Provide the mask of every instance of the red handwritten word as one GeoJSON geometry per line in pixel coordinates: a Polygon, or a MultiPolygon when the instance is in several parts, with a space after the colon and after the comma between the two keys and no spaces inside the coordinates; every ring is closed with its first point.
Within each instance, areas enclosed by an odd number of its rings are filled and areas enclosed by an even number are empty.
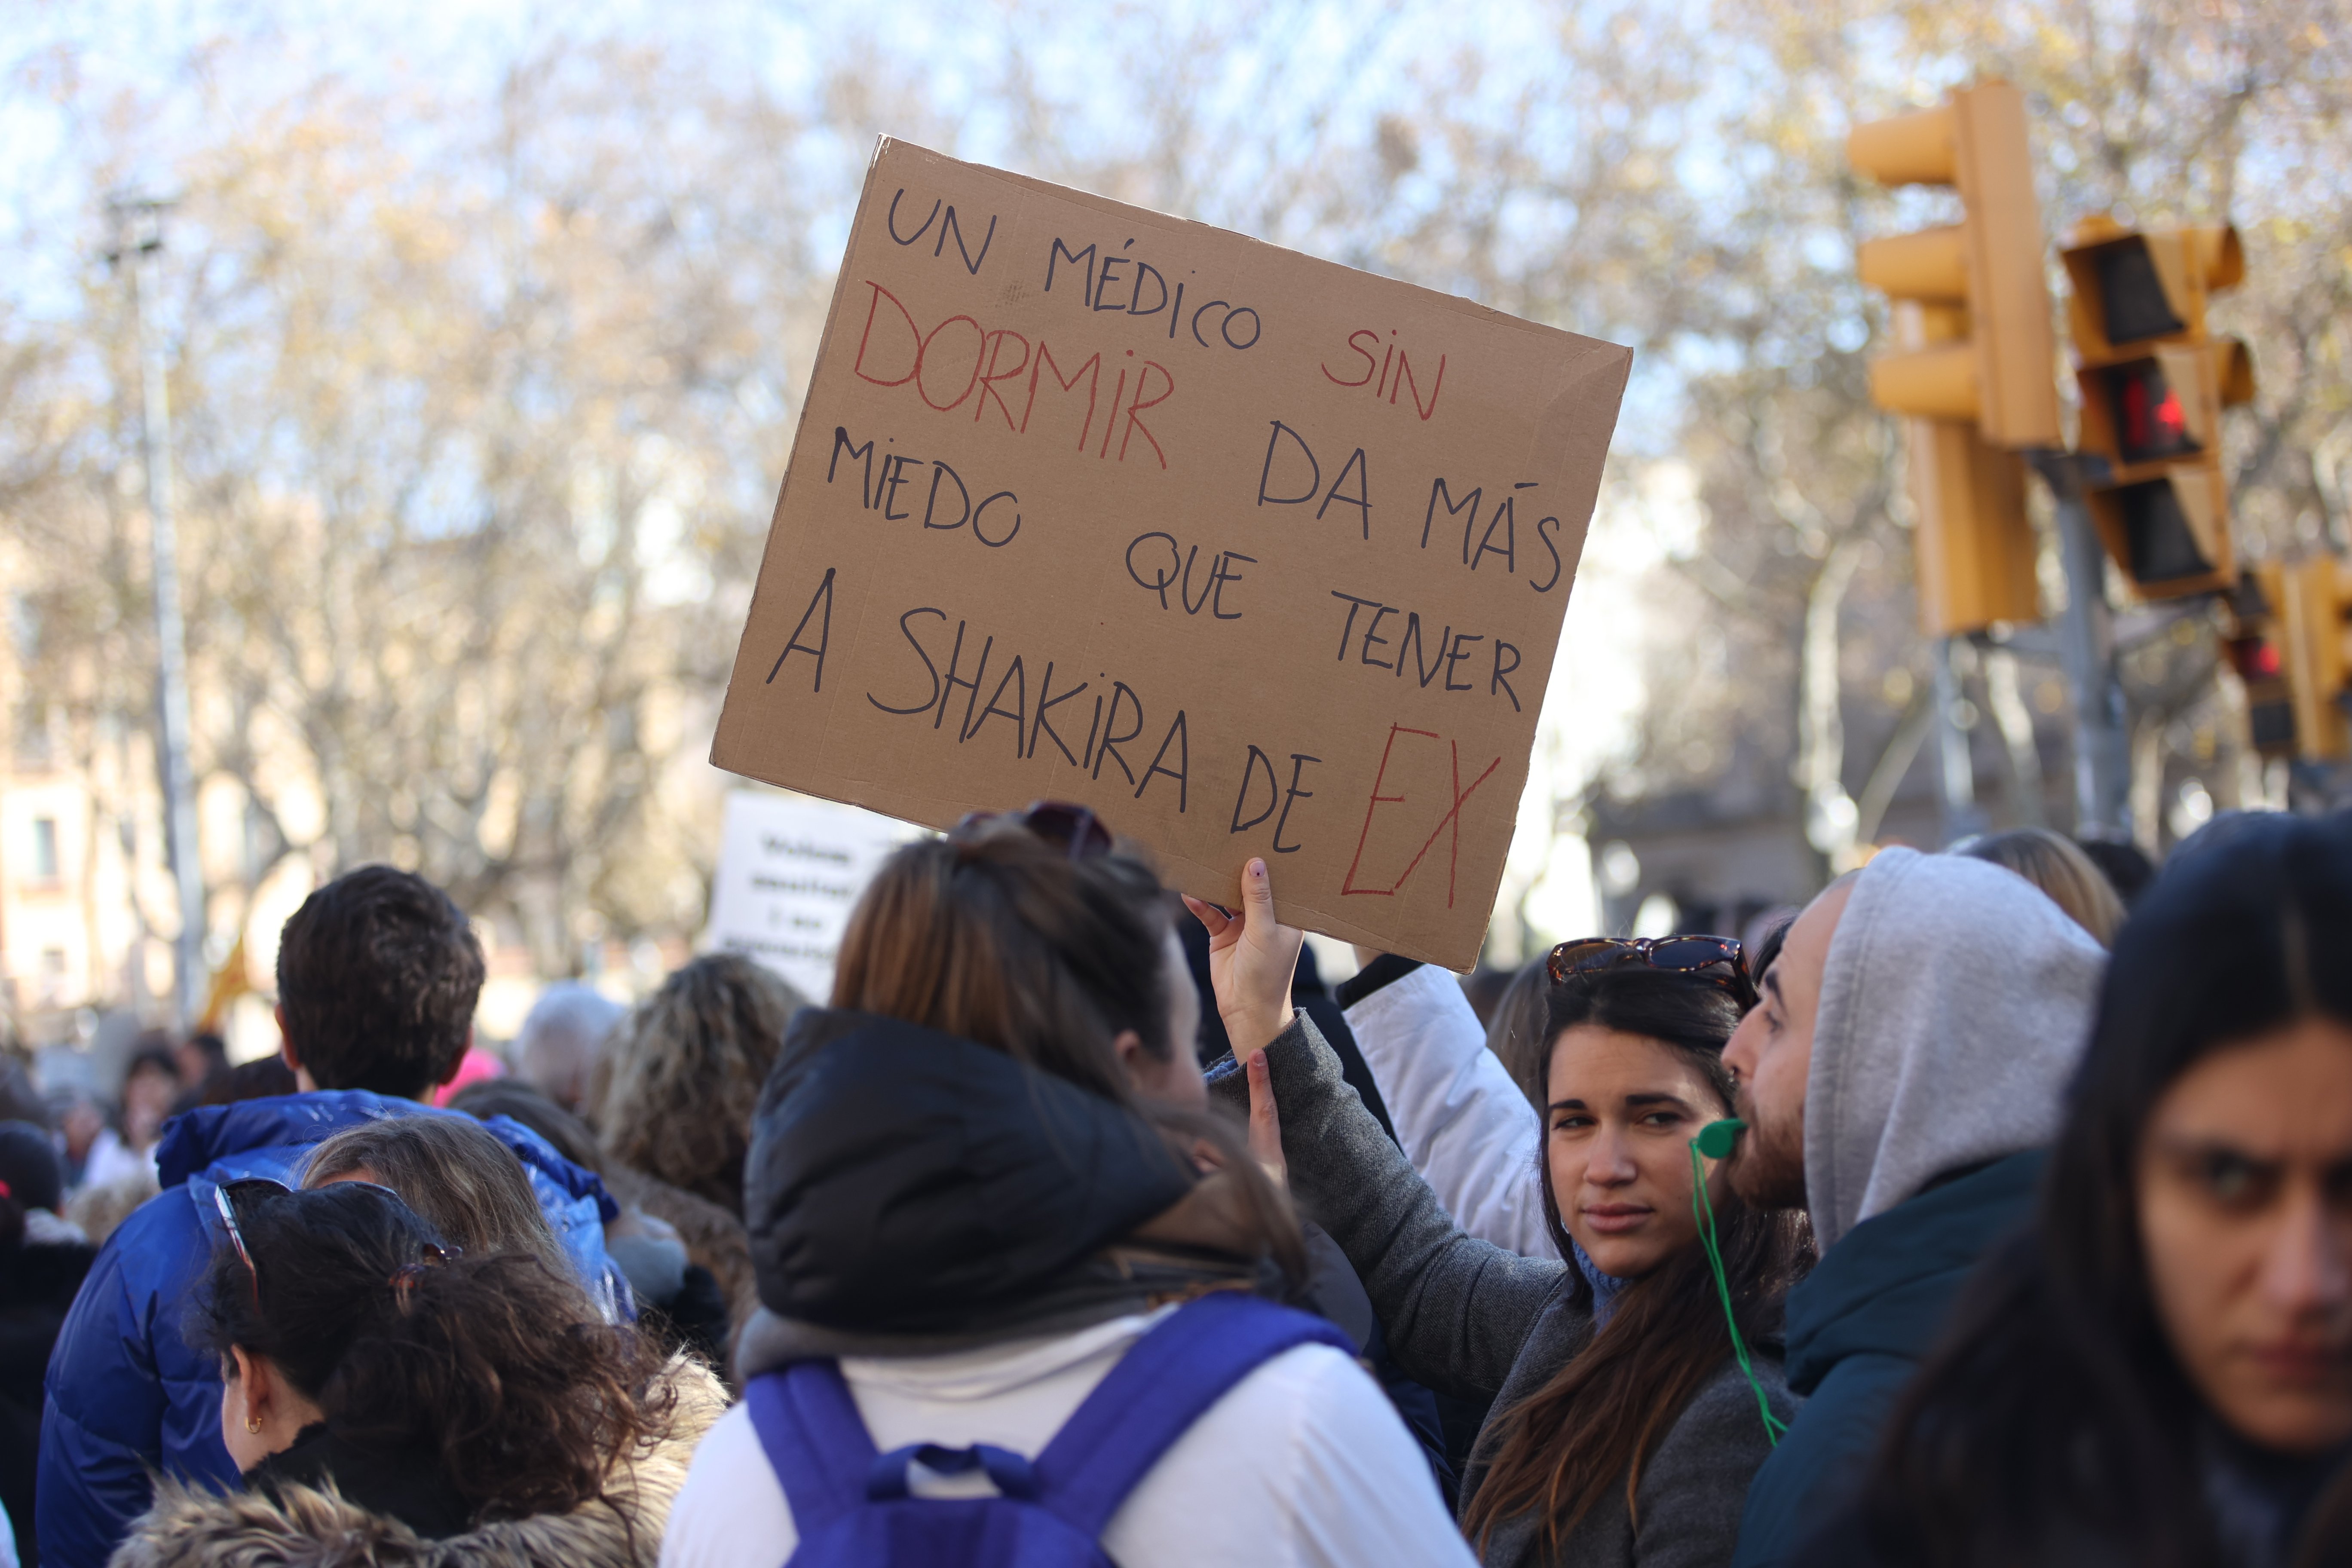
{"type": "Polygon", "coordinates": [[[1343,882],[1342,895],[1393,896],[1414,871],[1441,834],[1452,829],[1449,860],[1447,908],[1454,908],[1459,850],[1459,813],[1464,804],[1499,767],[1500,755],[1492,761],[1465,791],[1461,785],[1458,742],[1447,742],[1452,756],[1452,803],[1390,889],[1359,888],[1354,885],[1377,807],[1382,804],[1403,804],[1405,795],[1386,796],[1380,793],[1396,738],[1402,733],[1437,741],[1444,738],[1435,733],[1392,724],[1370,799],[1358,848],[1343,882]]]}
{"type": "Polygon", "coordinates": [[[1394,342],[1395,331],[1391,329],[1383,353],[1376,359],[1372,351],[1382,348],[1381,335],[1375,330],[1360,329],[1348,335],[1348,350],[1366,359],[1366,372],[1350,381],[1335,374],[1328,364],[1318,364],[1326,378],[1337,385],[1351,388],[1372,384],[1375,397],[1394,405],[1400,390],[1412,386],[1412,405],[1423,423],[1428,421],[1434,413],[1442,389],[1447,356],[1440,354],[1436,376],[1426,405],[1422,405],[1417,381],[1412,371],[1408,353],[1394,342]],[[1370,339],[1371,347],[1366,348],[1358,340],[1370,339]]]}
{"type": "MultiPolygon", "coordinates": [[[[1096,351],[1066,375],[1043,338],[1035,342],[1011,330],[989,331],[969,314],[950,315],[925,332],[901,300],[880,284],[867,280],[873,296],[853,369],[858,377],[880,387],[912,385],[928,408],[950,413],[970,402],[977,424],[993,403],[1012,433],[1026,435],[1036,414],[1043,378],[1050,371],[1054,388],[1071,397],[1083,383],[1088,395],[1075,449],[1086,451],[1097,411],[1103,353],[1096,351]],[[1012,381],[1013,395],[1024,395],[1019,380],[1027,372],[1024,410],[1016,420],[1001,384],[1012,381]],[[1006,365],[1007,345],[1017,345],[1018,359],[1006,365]],[[879,315],[885,301],[893,306],[896,320],[879,315]],[[957,368],[965,371],[962,382],[954,380],[957,368]],[[869,353],[878,362],[869,369],[869,353]]],[[[1140,435],[1163,470],[1168,467],[1166,453],[1139,415],[1167,401],[1176,389],[1172,374],[1159,363],[1142,359],[1137,367],[1120,366],[1096,457],[1108,458],[1114,432],[1118,435],[1117,458],[1124,462],[1135,436],[1140,435]],[[1129,396],[1129,368],[1134,372],[1133,397],[1129,396]],[[1155,392],[1149,384],[1155,374],[1162,384],[1155,392]]]]}

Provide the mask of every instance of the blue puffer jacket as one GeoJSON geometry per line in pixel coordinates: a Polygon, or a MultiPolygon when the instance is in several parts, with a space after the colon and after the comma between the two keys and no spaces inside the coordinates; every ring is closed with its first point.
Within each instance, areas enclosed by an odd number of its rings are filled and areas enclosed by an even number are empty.
{"type": "MultiPolygon", "coordinates": [[[[97,1258],[57,1341],[47,1374],[36,1509],[41,1561],[51,1568],[100,1568],[150,1500],[154,1471],[228,1487],[238,1478],[219,1436],[221,1383],[217,1364],[188,1346],[183,1334],[183,1315],[221,1231],[213,1194],[225,1181],[266,1176],[294,1184],[307,1151],[336,1131],[373,1120],[423,1114],[459,1114],[365,1091],[320,1091],[194,1110],[167,1123],[157,1154],[163,1190],[118,1227],[97,1258]]],[[[542,1209],[600,1302],[614,1315],[633,1314],[625,1283],[604,1249],[602,1225],[619,1212],[595,1175],[568,1163],[534,1132],[499,1116],[483,1123],[521,1159],[542,1209]]]]}

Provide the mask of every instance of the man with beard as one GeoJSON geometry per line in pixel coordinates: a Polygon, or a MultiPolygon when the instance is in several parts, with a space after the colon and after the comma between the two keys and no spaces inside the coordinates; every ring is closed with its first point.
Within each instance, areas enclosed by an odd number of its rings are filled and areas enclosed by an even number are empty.
{"type": "Polygon", "coordinates": [[[2105,953],[2051,900],[2016,874],[1979,860],[1892,848],[1829,887],[1799,917],[1723,1058],[1740,1081],[1739,1113],[1749,1128],[1728,1165],[1732,1185],[1749,1205],[1808,1210],[1822,1261],[1789,1296],[1786,1324],[1788,1383],[1807,1403],[1748,1491],[1734,1568],[1768,1568],[1787,1562],[1802,1535],[1857,1486],[1898,1393],[1936,1338],[1963,1279],[1990,1244],[2027,1217],[2042,1157],[2085,1037],[2105,953]]]}

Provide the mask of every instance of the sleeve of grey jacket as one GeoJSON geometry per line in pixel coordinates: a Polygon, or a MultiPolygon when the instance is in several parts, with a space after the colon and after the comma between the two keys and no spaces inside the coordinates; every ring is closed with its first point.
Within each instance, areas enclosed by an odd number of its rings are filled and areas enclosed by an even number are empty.
{"type": "MultiPolygon", "coordinates": [[[[1303,1210],[1330,1233],[1359,1274],[1385,1330],[1391,1352],[1408,1375],[1433,1388],[1465,1397],[1490,1395],[1502,1386],[1527,1333],[1566,1267],[1561,1262],[1525,1258],[1464,1234],[1341,1077],[1338,1058],[1303,1012],[1266,1049],[1291,1186],[1303,1210]]],[[[1247,1114],[1247,1078],[1236,1072],[1217,1085],[1218,1097],[1247,1114]]]]}
{"type": "MultiPolygon", "coordinates": [[[[1693,1398],[1643,1470],[1639,1486],[1634,1556],[1643,1568],[1721,1568],[1733,1557],[1750,1481],[1772,1451],[1755,1392],[1735,1363],[1729,1363],[1693,1398]]],[[[1797,1408],[1773,1361],[1759,1355],[1755,1363],[1779,1420],[1791,1421],[1797,1408]]]]}

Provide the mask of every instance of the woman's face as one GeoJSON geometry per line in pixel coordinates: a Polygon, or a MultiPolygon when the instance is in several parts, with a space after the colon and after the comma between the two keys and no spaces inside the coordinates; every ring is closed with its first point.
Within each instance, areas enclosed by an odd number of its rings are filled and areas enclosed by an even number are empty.
{"type": "Polygon", "coordinates": [[[2158,1317],[2192,1384],[2224,1422],[2248,1440],[2280,1452],[2314,1455],[2352,1438],[2352,1028],[2316,1017],[2203,1058],[2169,1087],[2150,1115],[2138,1156],[2136,1183],[2141,1236],[2158,1317]]]}
{"type": "Polygon", "coordinates": [[[1689,1142],[1701,1127],[1729,1113],[1706,1079],[1679,1053],[1650,1037],[1585,1024],[1563,1029],[1552,1045],[1548,1073],[1546,1162],[1552,1192],[1568,1231],[1603,1272],[1619,1278],[1645,1275],[1696,1238],[1689,1142]]]}

